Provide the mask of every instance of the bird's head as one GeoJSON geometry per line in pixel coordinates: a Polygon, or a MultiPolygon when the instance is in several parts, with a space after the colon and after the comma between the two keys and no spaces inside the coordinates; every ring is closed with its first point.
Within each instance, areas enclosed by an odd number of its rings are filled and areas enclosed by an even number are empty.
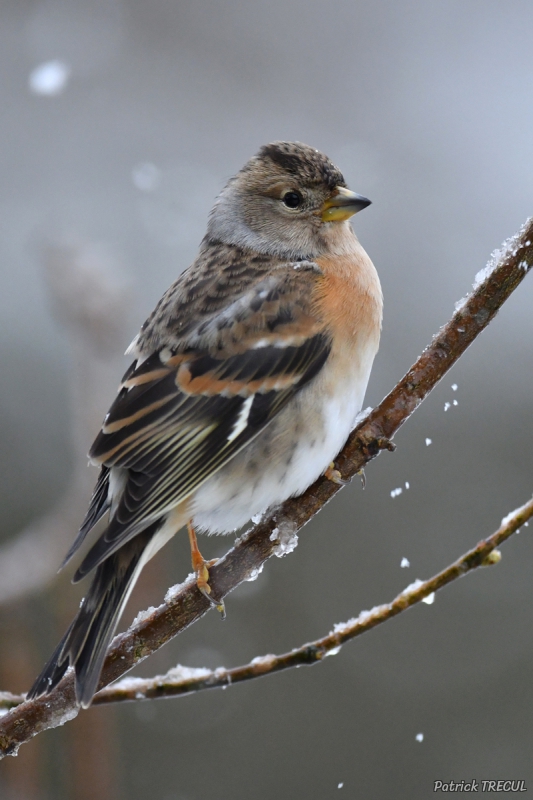
{"type": "Polygon", "coordinates": [[[228,183],[218,198],[210,216],[208,236],[224,242],[289,259],[310,259],[328,251],[332,238],[339,239],[341,225],[349,236],[352,230],[345,224],[350,217],[370,204],[368,199],[347,189],[343,175],[327,156],[305,144],[289,142],[275,142],[262,147],[228,183]]]}

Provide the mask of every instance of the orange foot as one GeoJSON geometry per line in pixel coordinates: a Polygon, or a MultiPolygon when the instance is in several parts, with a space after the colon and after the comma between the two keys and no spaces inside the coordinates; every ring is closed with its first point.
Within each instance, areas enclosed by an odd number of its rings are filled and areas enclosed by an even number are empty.
{"type": "Polygon", "coordinates": [[[191,550],[191,556],[192,566],[196,574],[197,580],[197,585],[199,590],[209,602],[214,607],[221,613],[223,620],[226,615],[224,602],[215,600],[212,596],[212,590],[209,584],[209,568],[217,563],[218,559],[213,559],[209,561],[205,561],[199,550],[194,529],[190,520],[188,523],[188,531],[191,550]]]}

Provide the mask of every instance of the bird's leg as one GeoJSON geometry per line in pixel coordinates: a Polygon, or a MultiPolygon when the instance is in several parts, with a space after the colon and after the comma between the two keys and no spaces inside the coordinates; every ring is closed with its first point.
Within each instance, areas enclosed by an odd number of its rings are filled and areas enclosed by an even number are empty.
{"type": "Polygon", "coordinates": [[[209,573],[208,568],[216,563],[217,559],[206,562],[201,554],[199,549],[195,532],[191,519],[187,524],[191,553],[192,566],[196,574],[198,589],[210,603],[213,606],[225,617],[225,607],[223,601],[216,601],[211,595],[212,591],[209,582],[209,573]]]}

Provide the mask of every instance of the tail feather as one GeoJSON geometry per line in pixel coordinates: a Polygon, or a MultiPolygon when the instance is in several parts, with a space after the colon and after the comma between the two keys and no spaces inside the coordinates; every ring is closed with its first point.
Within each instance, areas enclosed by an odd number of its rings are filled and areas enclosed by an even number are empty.
{"type": "Polygon", "coordinates": [[[63,650],[75,625],[77,619],[76,617],[69,627],[37,679],[30,690],[27,694],[26,699],[29,700],[44,694],[50,693],[60,681],[65,673],[69,665],[68,659],[64,660],[62,657],[63,650]]]}
{"type": "Polygon", "coordinates": [[[59,682],[70,665],[75,667],[76,698],[82,707],[88,707],[97,688],[107,649],[127,600],[144,563],[143,553],[162,523],[158,521],[116,551],[97,568],[92,582],[76,617],[27,695],[28,700],[50,692],[59,682]]]}

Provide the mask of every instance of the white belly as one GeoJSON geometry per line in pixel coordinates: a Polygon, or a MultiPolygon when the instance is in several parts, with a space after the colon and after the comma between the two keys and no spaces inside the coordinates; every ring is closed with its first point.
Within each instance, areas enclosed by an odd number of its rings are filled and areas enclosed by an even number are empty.
{"type": "Polygon", "coordinates": [[[229,533],[242,526],[253,516],[302,492],[324,472],[340,450],[354,426],[354,421],[362,406],[374,353],[374,347],[367,357],[352,363],[350,372],[335,381],[336,391],[331,391],[331,369],[325,367],[320,376],[303,389],[254,441],[249,444],[223,468],[209,479],[195,494],[192,508],[194,525],[197,529],[215,533],[229,533]]]}

